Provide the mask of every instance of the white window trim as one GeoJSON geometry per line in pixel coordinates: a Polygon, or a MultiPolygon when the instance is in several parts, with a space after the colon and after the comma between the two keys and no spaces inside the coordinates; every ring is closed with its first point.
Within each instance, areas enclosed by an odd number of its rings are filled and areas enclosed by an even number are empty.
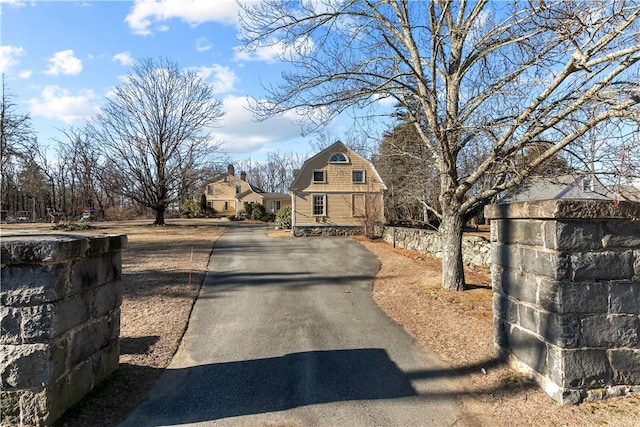
{"type": "Polygon", "coordinates": [[[337,153],[332,153],[329,159],[329,163],[337,164],[341,164],[350,163],[349,158],[345,153],[339,152],[335,152],[337,153]],[[337,160],[332,160],[333,156],[338,154],[342,154],[340,155],[344,156],[345,160],[335,161],[337,160]]]}
{"type": "Polygon", "coordinates": [[[322,169],[317,169],[312,171],[312,182],[315,183],[326,183],[327,181],[327,174],[326,170],[322,169]],[[323,180],[321,181],[319,181],[315,180],[315,176],[316,172],[322,172],[323,176],[323,180]]]}
{"type": "Polygon", "coordinates": [[[352,182],[357,184],[361,184],[366,183],[366,174],[365,170],[352,170],[352,182]],[[353,178],[353,173],[355,172],[362,172],[362,181],[355,181],[353,178]]]}
{"type": "Polygon", "coordinates": [[[313,217],[324,217],[326,216],[327,208],[327,195],[324,193],[314,193],[310,196],[312,196],[311,201],[312,202],[311,211],[313,217]],[[316,214],[315,211],[315,201],[316,197],[321,197],[323,201],[322,204],[323,209],[321,214],[316,214]]]}

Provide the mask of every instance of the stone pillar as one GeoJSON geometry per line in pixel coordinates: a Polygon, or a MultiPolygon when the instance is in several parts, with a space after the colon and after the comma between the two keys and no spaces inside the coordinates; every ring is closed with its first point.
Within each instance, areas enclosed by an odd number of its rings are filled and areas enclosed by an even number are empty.
{"type": "Polygon", "coordinates": [[[491,219],[491,243],[495,345],[500,356],[507,358],[516,368],[531,373],[545,391],[560,404],[570,404],[640,391],[640,204],[625,202],[582,200],[554,200],[537,202],[487,206],[485,216],[491,219]]]}
{"type": "Polygon", "coordinates": [[[90,236],[48,235],[3,235],[1,243],[0,336],[1,425],[23,425],[36,426],[49,425],[119,366],[119,343],[121,291],[121,250],[126,244],[126,236],[90,236]]]}

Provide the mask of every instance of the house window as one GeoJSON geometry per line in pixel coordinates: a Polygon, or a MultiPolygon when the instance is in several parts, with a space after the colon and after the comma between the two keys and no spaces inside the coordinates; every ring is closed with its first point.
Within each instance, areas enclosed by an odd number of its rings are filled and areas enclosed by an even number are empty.
{"type": "Polygon", "coordinates": [[[353,183],[364,183],[365,181],[365,171],[363,170],[353,170],[352,173],[352,179],[353,183]]]}
{"type": "Polygon", "coordinates": [[[207,185],[207,194],[209,195],[213,195],[213,186],[211,185],[207,185]]]}
{"type": "Polygon", "coordinates": [[[224,211],[228,211],[229,209],[229,203],[230,202],[226,201],[224,203],[224,211]]]}
{"type": "Polygon", "coordinates": [[[312,211],[314,216],[326,216],[326,194],[314,194],[312,197],[312,204],[313,202],[312,211]]]}
{"type": "Polygon", "coordinates": [[[314,170],[313,173],[313,182],[316,183],[326,183],[326,171],[324,170],[314,170]]]}
{"type": "Polygon", "coordinates": [[[278,200],[274,202],[275,210],[277,211],[281,209],[281,202],[282,201],[278,200]]]}
{"type": "Polygon", "coordinates": [[[583,177],[582,180],[582,190],[585,192],[590,192],[594,191],[594,185],[593,178],[591,177],[583,177]]]}
{"type": "Polygon", "coordinates": [[[329,160],[330,163],[348,163],[349,161],[347,156],[343,153],[336,153],[332,154],[329,160]]]}
{"type": "Polygon", "coordinates": [[[208,201],[206,202],[207,208],[212,209],[213,207],[213,203],[212,201],[208,201]]]}
{"type": "Polygon", "coordinates": [[[239,194],[241,191],[241,187],[240,185],[236,185],[235,188],[235,194],[239,194]]]}

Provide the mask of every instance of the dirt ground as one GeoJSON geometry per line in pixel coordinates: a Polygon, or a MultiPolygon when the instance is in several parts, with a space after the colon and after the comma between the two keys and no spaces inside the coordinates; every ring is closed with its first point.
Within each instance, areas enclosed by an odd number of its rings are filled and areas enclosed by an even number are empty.
{"type": "MultiPolygon", "coordinates": [[[[389,316],[401,325],[418,341],[435,352],[459,374],[455,380],[468,417],[462,421],[471,426],[610,426],[628,427],[640,425],[640,396],[624,397],[570,407],[560,407],[525,377],[498,363],[494,360],[493,345],[490,278],[487,269],[466,270],[469,289],[460,293],[450,293],[440,289],[441,261],[428,256],[393,248],[385,242],[356,239],[379,258],[381,267],[372,291],[374,299],[389,316]]],[[[149,227],[148,222],[104,224],[87,233],[123,233],[128,235],[129,243],[123,254],[123,303],[121,309],[121,346],[120,369],[67,413],[55,425],[74,427],[113,426],[141,402],[155,380],[170,361],[186,328],[191,309],[203,280],[213,245],[224,229],[211,221],[183,220],[170,220],[167,227],[149,227]]],[[[286,238],[288,233],[280,231],[270,231],[272,237],[286,238]]]]}
{"type": "Polygon", "coordinates": [[[492,293],[488,269],[467,269],[465,273],[468,289],[463,292],[448,292],[440,289],[441,261],[429,256],[394,248],[385,242],[359,239],[362,244],[379,258],[381,265],[373,290],[373,297],[380,307],[424,346],[433,350],[459,374],[456,380],[467,416],[466,422],[472,426],[607,426],[625,427],[640,426],[640,396],[636,395],[595,402],[587,402],[577,406],[559,406],[527,378],[499,363],[494,359],[492,324],[492,293]]]}

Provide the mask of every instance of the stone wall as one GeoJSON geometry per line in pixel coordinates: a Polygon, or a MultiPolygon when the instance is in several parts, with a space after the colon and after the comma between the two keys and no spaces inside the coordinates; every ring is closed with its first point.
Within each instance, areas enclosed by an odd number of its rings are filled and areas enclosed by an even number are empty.
{"type": "Polygon", "coordinates": [[[1,302],[0,355],[1,407],[0,422],[1,426],[34,426],[49,425],[118,367],[121,293],[121,250],[126,243],[126,236],[85,237],[65,235],[3,235],[1,243],[1,302]]]}
{"type": "MultiPolygon", "coordinates": [[[[396,247],[428,254],[438,258],[442,258],[441,241],[438,231],[432,230],[385,226],[382,235],[383,239],[396,247]]],[[[490,240],[481,236],[465,235],[462,242],[463,260],[464,264],[470,266],[479,266],[488,267],[490,264],[490,240]]]]}
{"type": "Polygon", "coordinates": [[[626,202],[560,200],[487,206],[485,216],[491,220],[492,276],[494,295],[494,321],[495,345],[500,355],[509,359],[514,366],[531,373],[545,391],[561,404],[572,404],[640,390],[640,205],[626,202]]]}
{"type": "Polygon", "coordinates": [[[319,225],[317,226],[294,226],[292,231],[295,237],[301,237],[328,236],[351,236],[364,234],[362,226],[348,226],[326,225],[319,225]]]}

